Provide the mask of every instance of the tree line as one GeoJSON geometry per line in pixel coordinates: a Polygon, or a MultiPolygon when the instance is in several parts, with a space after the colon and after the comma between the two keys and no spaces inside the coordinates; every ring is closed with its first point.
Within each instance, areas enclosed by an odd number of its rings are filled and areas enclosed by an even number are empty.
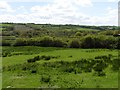
{"type": "Polygon", "coordinates": [[[102,35],[98,36],[92,35],[88,35],[84,37],[71,38],[73,39],[66,40],[59,38],[55,37],[45,36],[39,39],[23,38],[19,38],[17,39],[12,43],[8,41],[3,40],[2,42],[2,46],[34,46],[49,47],[59,47],[74,48],[100,48],[117,49],[118,40],[119,39],[111,36],[108,36],[110,37],[102,35]]]}

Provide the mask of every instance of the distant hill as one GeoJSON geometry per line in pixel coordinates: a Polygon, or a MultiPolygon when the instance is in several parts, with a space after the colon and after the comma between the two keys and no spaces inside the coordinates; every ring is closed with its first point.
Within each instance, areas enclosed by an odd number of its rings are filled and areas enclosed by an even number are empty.
{"type": "Polygon", "coordinates": [[[0,29],[2,27],[4,31],[5,27],[7,31],[8,30],[12,28],[15,30],[38,30],[45,29],[49,30],[47,29],[52,30],[59,30],[63,29],[72,30],[120,30],[120,27],[114,26],[94,26],[80,25],[75,25],[69,24],[63,25],[59,24],[61,25],[47,24],[41,24],[27,23],[4,23],[0,24],[0,29]]]}

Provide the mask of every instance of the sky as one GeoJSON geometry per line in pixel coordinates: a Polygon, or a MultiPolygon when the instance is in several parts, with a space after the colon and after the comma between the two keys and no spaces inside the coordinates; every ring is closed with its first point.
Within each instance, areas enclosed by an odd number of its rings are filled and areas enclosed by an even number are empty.
{"type": "Polygon", "coordinates": [[[39,24],[37,23],[44,24],[68,24],[85,25],[97,25],[95,26],[104,25],[113,25],[117,26],[118,24],[118,1],[120,0],[0,0],[0,22],[4,22],[23,23],[34,23],[39,24]]]}

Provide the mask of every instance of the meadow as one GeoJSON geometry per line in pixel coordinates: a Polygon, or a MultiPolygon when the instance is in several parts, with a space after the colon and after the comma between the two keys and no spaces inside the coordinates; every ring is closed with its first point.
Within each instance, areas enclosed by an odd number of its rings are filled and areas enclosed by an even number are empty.
{"type": "Polygon", "coordinates": [[[2,65],[2,88],[73,88],[111,88],[118,88],[119,84],[118,72],[120,69],[120,61],[118,58],[118,51],[120,43],[118,43],[119,38],[113,36],[120,33],[120,27],[114,26],[96,26],[74,25],[61,25],[45,24],[23,23],[4,23],[0,25],[1,30],[0,35],[2,38],[0,45],[0,47],[2,50],[0,56],[2,59],[0,65],[2,65]]]}
{"type": "MultiPolygon", "coordinates": [[[[118,72],[113,70],[112,68],[112,64],[108,65],[104,70],[105,75],[97,75],[93,69],[92,67],[90,71],[83,69],[86,67],[80,68],[82,66],[81,61],[85,59],[89,61],[94,60],[98,61],[95,58],[95,57],[100,56],[107,56],[112,55],[111,61],[112,59],[117,57],[118,52],[117,50],[101,49],[76,49],[60,48],[56,48],[50,47],[46,48],[42,47],[26,46],[22,47],[3,47],[3,52],[9,52],[10,49],[12,51],[5,57],[3,57],[3,88],[5,88],[9,86],[12,88],[117,88],[118,86],[118,72]],[[56,58],[47,59],[49,60],[42,59],[35,62],[32,62],[30,63],[26,61],[30,59],[31,58],[37,57],[35,56],[52,56],[56,58]]],[[[90,66],[86,64],[84,64],[87,66],[90,66]]],[[[89,69],[90,67],[86,68],[89,69]]]]}

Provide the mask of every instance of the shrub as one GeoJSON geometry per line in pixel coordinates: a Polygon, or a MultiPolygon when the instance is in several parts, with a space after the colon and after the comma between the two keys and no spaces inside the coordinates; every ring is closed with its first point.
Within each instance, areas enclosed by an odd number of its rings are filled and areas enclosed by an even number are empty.
{"type": "Polygon", "coordinates": [[[67,67],[65,66],[63,70],[65,71],[63,72],[69,72],[67,73],[75,72],[75,69],[71,66],[72,67],[67,67]]]}
{"type": "Polygon", "coordinates": [[[35,57],[27,60],[28,63],[35,62],[41,59],[41,57],[39,56],[35,56],[35,57]]]}
{"type": "Polygon", "coordinates": [[[107,64],[102,60],[98,60],[94,66],[93,65],[93,70],[94,70],[96,75],[101,76],[105,76],[105,74],[104,70],[107,66],[107,64]]]}
{"type": "Polygon", "coordinates": [[[116,71],[120,70],[120,60],[119,59],[116,59],[112,60],[112,68],[115,72],[116,71]]]}
{"type": "Polygon", "coordinates": [[[107,59],[109,58],[105,55],[101,56],[96,56],[95,59],[107,59]]]}
{"type": "Polygon", "coordinates": [[[80,46],[80,42],[78,40],[74,40],[70,42],[70,48],[79,48],[80,46]]]}
{"type": "Polygon", "coordinates": [[[43,59],[47,56],[43,55],[42,54],[41,59],[43,59]]]}
{"type": "Polygon", "coordinates": [[[83,67],[84,72],[92,72],[92,70],[93,66],[89,63],[90,64],[86,64],[84,68],[83,67]]]}
{"type": "Polygon", "coordinates": [[[60,57],[61,56],[51,56],[51,58],[55,58],[56,59],[60,57]]]}
{"type": "Polygon", "coordinates": [[[82,71],[80,68],[75,68],[75,74],[79,74],[83,72],[82,71]]]}
{"type": "Polygon", "coordinates": [[[55,39],[57,40],[53,40],[53,45],[51,46],[56,47],[66,47],[68,45],[66,43],[59,39],[55,39]]]}
{"type": "Polygon", "coordinates": [[[44,47],[51,47],[53,44],[53,38],[51,37],[46,37],[48,36],[44,37],[40,42],[40,45],[44,47]]]}
{"type": "Polygon", "coordinates": [[[34,58],[35,62],[36,61],[40,60],[40,58],[41,57],[37,56],[35,57],[34,58]]]}
{"type": "Polygon", "coordinates": [[[105,72],[101,71],[103,72],[98,72],[98,76],[105,76],[106,75],[105,72]]]}
{"type": "Polygon", "coordinates": [[[45,75],[41,77],[40,81],[47,83],[50,82],[51,77],[48,75],[49,76],[45,75]]]}
{"type": "Polygon", "coordinates": [[[72,55],[71,55],[67,57],[72,57],[72,55]]]}
{"type": "Polygon", "coordinates": [[[26,40],[24,39],[17,39],[13,45],[14,46],[26,46],[26,40]]]}
{"type": "Polygon", "coordinates": [[[101,42],[102,42],[101,38],[94,36],[90,36],[88,35],[82,39],[81,47],[84,48],[101,48],[101,44],[102,46],[101,42]]]}
{"type": "Polygon", "coordinates": [[[41,59],[48,60],[49,60],[54,57],[52,56],[47,56],[43,55],[42,54],[41,59]]]}
{"type": "Polygon", "coordinates": [[[90,36],[88,36],[84,38],[81,44],[82,48],[93,48],[94,46],[94,41],[92,37],[90,36]]]}
{"type": "Polygon", "coordinates": [[[47,56],[43,59],[48,60],[52,59],[51,58],[50,56],[47,56]]]}
{"type": "Polygon", "coordinates": [[[2,43],[0,43],[0,46],[11,46],[11,43],[7,41],[2,40],[2,43]]]}
{"type": "Polygon", "coordinates": [[[9,54],[9,52],[3,52],[2,55],[2,57],[7,57],[9,54]]]}
{"type": "Polygon", "coordinates": [[[28,59],[27,62],[30,63],[37,61],[36,60],[35,61],[33,57],[32,59],[28,59]]]}
{"type": "Polygon", "coordinates": [[[31,73],[37,73],[37,71],[35,70],[31,70],[31,73]]]}
{"type": "Polygon", "coordinates": [[[104,70],[107,66],[107,64],[101,60],[97,62],[93,67],[94,71],[100,72],[104,70]]]}
{"type": "Polygon", "coordinates": [[[101,71],[99,72],[95,72],[94,75],[101,76],[105,76],[106,75],[105,72],[101,71]]]}
{"type": "Polygon", "coordinates": [[[77,32],[76,31],[75,36],[81,36],[82,35],[81,32],[77,32]]]}

